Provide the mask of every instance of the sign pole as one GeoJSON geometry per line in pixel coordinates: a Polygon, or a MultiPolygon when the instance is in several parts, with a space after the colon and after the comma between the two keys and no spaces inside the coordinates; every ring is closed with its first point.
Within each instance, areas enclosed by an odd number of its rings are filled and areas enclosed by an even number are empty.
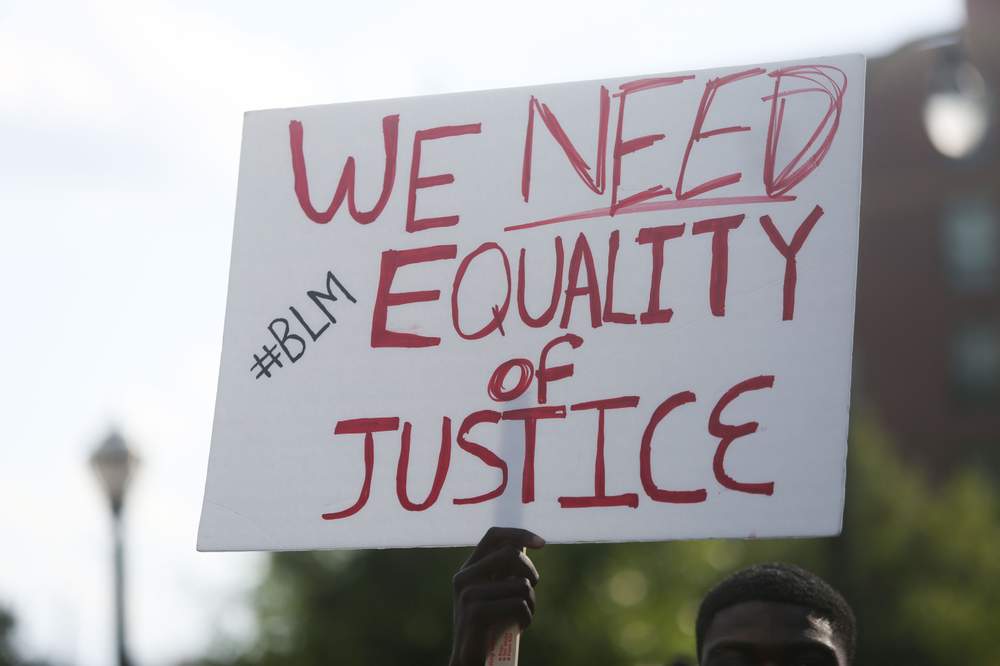
{"type": "Polygon", "coordinates": [[[504,629],[494,641],[492,641],[492,646],[486,657],[485,666],[517,666],[519,653],[520,631],[516,625],[504,629]]]}
{"type": "MultiPolygon", "coordinates": [[[[485,660],[485,666],[517,666],[518,662],[521,631],[516,624],[505,628],[495,637],[491,635],[489,643],[490,647],[485,660]]],[[[521,553],[527,552],[523,547],[521,553]]]]}

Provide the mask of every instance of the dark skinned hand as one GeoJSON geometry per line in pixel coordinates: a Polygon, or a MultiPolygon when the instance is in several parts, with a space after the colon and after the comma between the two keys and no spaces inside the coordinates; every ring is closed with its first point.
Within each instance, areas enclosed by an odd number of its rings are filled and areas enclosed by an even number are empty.
{"type": "Polygon", "coordinates": [[[483,666],[489,648],[487,644],[489,636],[517,624],[522,630],[531,624],[535,608],[534,586],[539,582],[539,574],[522,548],[541,548],[545,542],[537,535],[524,529],[491,527],[485,534],[471,555],[453,578],[453,643],[450,666],[483,666]]]}

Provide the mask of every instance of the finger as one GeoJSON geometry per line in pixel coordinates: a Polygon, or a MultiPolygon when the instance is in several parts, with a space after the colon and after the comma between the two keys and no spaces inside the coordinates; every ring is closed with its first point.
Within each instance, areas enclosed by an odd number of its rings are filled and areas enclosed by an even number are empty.
{"type": "Polygon", "coordinates": [[[535,594],[534,589],[529,580],[525,578],[510,578],[501,581],[472,585],[464,589],[459,596],[459,604],[467,608],[476,602],[506,599],[521,599],[528,603],[530,611],[535,612],[535,594]]]}
{"type": "Polygon", "coordinates": [[[453,578],[455,589],[461,589],[474,583],[493,581],[510,577],[527,578],[532,585],[537,585],[540,577],[534,565],[528,556],[522,551],[512,546],[507,546],[502,549],[491,553],[477,562],[464,566],[453,578]]]}
{"type": "Polygon", "coordinates": [[[519,599],[500,599],[502,600],[476,602],[471,605],[468,611],[469,619],[478,626],[491,629],[504,628],[516,624],[523,630],[531,624],[533,618],[533,614],[526,601],[519,599]]]}
{"type": "Polygon", "coordinates": [[[542,548],[545,544],[544,539],[536,534],[525,529],[513,528],[492,527],[485,533],[467,562],[471,563],[504,546],[511,545],[517,548],[542,548]]]}
{"type": "Polygon", "coordinates": [[[483,582],[511,577],[525,578],[529,580],[532,585],[537,585],[540,577],[529,557],[519,549],[513,546],[506,546],[499,550],[495,551],[487,555],[478,561],[466,565],[453,577],[453,582],[456,589],[460,589],[477,582],[483,582]]]}

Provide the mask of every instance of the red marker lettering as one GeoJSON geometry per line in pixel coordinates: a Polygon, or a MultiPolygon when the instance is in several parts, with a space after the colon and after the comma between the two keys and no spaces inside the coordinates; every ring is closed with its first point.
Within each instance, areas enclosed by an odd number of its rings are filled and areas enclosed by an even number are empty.
{"type": "Polygon", "coordinates": [[[609,240],[608,261],[603,318],[604,323],[635,324],[637,319],[634,314],[615,312],[613,304],[614,294],[614,282],[620,239],[620,230],[614,230],[610,235],[609,240]]]}
{"type": "Polygon", "coordinates": [[[495,330],[499,329],[503,335],[502,324],[506,316],[511,301],[511,271],[509,261],[505,252],[497,243],[489,242],[481,245],[461,261],[453,282],[451,305],[453,327],[460,337],[467,340],[475,340],[485,337],[495,330]],[[478,256],[490,250],[498,252],[502,261],[506,279],[506,295],[502,306],[493,306],[492,317],[482,328],[475,332],[467,334],[461,328],[460,324],[458,296],[461,283],[472,260],[478,256]]]}
{"type": "Polygon", "coordinates": [[[367,418],[339,421],[335,427],[334,434],[364,434],[364,454],[365,476],[358,500],[350,507],[341,511],[321,514],[324,520],[333,520],[345,518],[355,514],[363,508],[369,499],[374,465],[374,433],[399,430],[399,420],[396,416],[391,418],[367,418]]]}
{"type": "Polygon", "coordinates": [[[598,413],[598,421],[595,466],[595,490],[593,496],[567,496],[558,498],[559,503],[562,508],[577,508],[623,506],[638,508],[638,495],[634,493],[627,493],[610,496],[606,494],[605,463],[605,411],[611,409],[634,408],[639,404],[639,396],[623,396],[616,398],[612,398],[575,404],[570,408],[574,411],[596,409],[598,413]]]}
{"type": "Polygon", "coordinates": [[[569,324],[574,299],[585,294],[588,298],[592,329],[601,326],[601,305],[599,288],[593,256],[585,235],[581,233],[578,237],[570,259],[565,294],[564,310],[560,322],[560,327],[566,329],[569,324]],[[579,286],[578,281],[581,266],[582,264],[586,272],[586,281],[585,286],[579,286]]]}
{"type": "Polygon", "coordinates": [[[683,183],[686,170],[692,149],[695,143],[714,136],[729,133],[750,131],[750,126],[730,126],[707,131],[703,129],[705,120],[711,105],[719,88],[728,84],[764,73],[764,68],[757,68],[713,79],[707,82],[684,155],[678,177],[676,199],[681,200],[695,197],[706,192],[739,182],[742,177],[742,172],[737,172],[715,178],[685,191],[683,183]]]}
{"type": "Polygon", "coordinates": [[[773,223],[770,216],[765,215],[760,218],[760,223],[773,245],[785,259],[785,268],[783,286],[783,320],[792,320],[794,316],[795,292],[797,280],[797,272],[796,257],[817,222],[824,212],[818,204],[810,213],[794,233],[791,243],[786,243],[780,232],[773,223]]]}
{"type": "Polygon", "coordinates": [[[373,311],[371,335],[371,344],[372,348],[387,347],[399,347],[410,348],[434,346],[440,344],[440,338],[387,330],[388,307],[418,302],[436,301],[440,295],[440,290],[429,290],[409,292],[392,292],[391,287],[396,271],[401,267],[412,264],[456,258],[457,252],[457,245],[440,245],[430,247],[402,250],[388,250],[382,253],[379,281],[373,311]]]}
{"type": "Polygon", "coordinates": [[[525,300],[526,284],[526,276],[525,259],[526,251],[523,247],[520,252],[518,270],[517,304],[519,313],[522,320],[528,327],[539,328],[548,324],[553,318],[559,302],[562,282],[564,257],[563,243],[561,237],[556,236],[554,241],[556,266],[553,281],[550,303],[546,310],[537,318],[528,313],[525,300]]]}
{"type": "Polygon", "coordinates": [[[567,343],[574,349],[579,348],[583,343],[583,339],[575,334],[568,333],[552,340],[545,345],[541,352],[536,377],[538,389],[538,402],[546,405],[548,383],[570,377],[574,374],[574,367],[572,363],[548,367],[548,353],[556,346],[563,343],[567,343]]]}
{"type": "Polygon", "coordinates": [[[664,259],[664,245],[669,240],[677,238],[683,234],[685,225],[681,224],[641,229],[636,239],[639,244],[651,244],[652,260],[652,268],[650,284],[649,300],[647,310],[640,315],[640,324],[667,323],[672,319],[673,310],[669,308],[662,308],[660,304],[661,281],[664,259]]]}
{"type": "Polygon", "coordinates": [[[697,503],[704,502],[707,498],[707,491],[704,489],[681,491],[661,489],[654,481],[652,471],[652,444],[656,429],[663,420],[676,408],[685,404],[695,402],[696,398],[694,392],[686,391],[672,396],[660,404],[654,411],[643,433],[640,452],[640,475],[643,487],[647,495],[655,501],[670,503],[697,503]]]}
{"type": "Polygon", "coordinates": [[[450,464],[451,438],[451,420],[444,416],[442,424],[441,442],[435,474],[430,491],[424,502],[414,502],[409,499],[407,491],[407,481],[411,442],[411,433],[412,427],[410,422],[405,422],[402,433],[400,453],[397,466],[396,479],[396,486],[397,496],[402,507],[409,511],[424,511],[436,502],[443,486],[450,464]]]}
{"type": "Polygon", "coordinates": [[[694,235],[706,233],[712,233],[712,260],[710,272],[710,307],[713,315],[719,317],[724,316],[728,275],[728,238],[729,232],[739,227],[746,215],[741,214],[733,216],[704,220],[694,223],[692,231],[694,235]]]}
{"type": "Polygon", "coordinates": [[[532,160],[534,121],[536,113],[541,117],[547,129],[562,149],[574,170],[586,186],[596,194],[603,194],[605,190],[605,171],[610,101],[608,90],[602,85],[599,96],[599,109],[596,154],[596,170],[593,176],[588,165],[566,134],[555,115],[546,104],[539,102],[533,95],[529,100],[522,172],[522,195],[525,202],[529,201],[532,169],[532,160]]]}
{"type": "Polygon", "coordinates": [[[294,120],[289,123],[289,134],[295,193],[301,208],[308,218],[314,222],[324,224],[332,219],[346,196],[350,215],[360,224],[368,224],[377,219],[388,202],[395,179],[399,117],[397,114],[383,117],[382,127],[385,155],[385,163],[381,195],[370,211],[358,211],[355,200],[355,157],[348,156],[331,203],[327,209],[321,212],[314,208],[311,202],[309,185],[303,147],[303,127],[300,121],[294,120]]]}
{"type": "Polygon", "coordinates": [[[764,161],[764,183],[767,194],[773,196],[785,194],[808,176],[824,159],[838,130],[844,97],[847,87],[847,78],[843,71],[833,66],[809,65],[791,67],[768,73],[774,80],[774,93],[761,99],[771,102],[771,106],[764,161]],[[825,94],[828,99],[828,108],[816,127],[803,146],[780,172],[775,175],[776,161],[787,99],[798,94],[825,94]],[[782,89],[785,80],[802,81],[802,87],[789,90],[782,89]]]}
{"type": "Polygon", "coordinates": [[[720,420],[722,411],[735,399],[745,392],[773,387],[774,375],[763,375],[743,381],[729,389],[720,399],[711,413],[708,426],[710,434],[720,439],[713,461],[713,468],[716,478],[721,485],[729,489],[751,494],[773,495],[774,482],[754,483],[746,483],[735,480],[725,471],[725,457],[729,447],[735,440],[758,431],[759,422],[753,421],[744,423],[737,426],[722,424],[720,420]]]}
{"type": "Polygon", "coordinates": [[[525,442],[525,448],[522,475],[522,503],[532,503],[535,497],[534,486],[534,464],[537,428],[537,421],[547,419],[560,419],[565,418],[566,410],[564,406],[551,406],[549,407],[537,407],[505,411],[502,415],[503,420],[520,420],[524,422],[525,442]]]}
{"type": "Polygon", "coordinates": [[[508,467],[505,461],[488,449],[477,443],[468,440],[468,435],[472,428],[481,423],[490,423],[497,424],[501,418],[501,414],[493,410],[482,410],[470,414],[462,423],[457,436],[457,442],[459,447],[478,458],[485,464],[500,470],[501,474],[501,481],[497,488],[486,493],[469,498],[457,498],[453,500],[454,504],[459,505],[481,503],[502,495],[508,483],[508,467]]]}
{"type": "Polygon", "coordinates": [[[671,189],[661,185],[657,185],[623,199],[619,200],[619,189],[621,182],[621,161],[624,156],[646,148],[665,138],[665,134],[649,134],[623,141],[623,130],[626,101],[629,95],[642,91],[660,87],[676,85],[693,78],[693,75],[644,79],[622,84],[619,92],[614,95],[619,99],[617,128],[613,151],[612,197],[609,214],[614,215],[618,210],[655,197],[664,196],[671,193],[671,189]]]}
{"type": "Polygon", "coordinates": [[[446,126],[416,131],[414,139],[408,195],[406,226],[406,231],[411,233],[432,228],[453,226],[457,224],[460,216],[454,215],[420,219],[416,219],[416,195],[418,189],[440,186],[452,183],[455,179],[453,174],[449,173],[427,176],[419,176],[422,145],[423,141],[470,134],[479,134],[481,130],[481,123],[454,126],[446,126]]]}

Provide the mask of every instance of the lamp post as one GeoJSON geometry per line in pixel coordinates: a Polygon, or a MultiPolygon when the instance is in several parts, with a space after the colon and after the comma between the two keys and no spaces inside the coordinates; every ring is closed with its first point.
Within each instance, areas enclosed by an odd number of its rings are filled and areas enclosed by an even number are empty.
{"type": "Polygon", "coordinates": [[[131,476],[137,464],[137,459],[129,450],[123,437],[116,431],[112,431],[101,443],[91,456],[90,461],[109,499],[112,518],[116,646],[118,666],[129,666],[126,648],[125,630],[124,585],[124,551],[122,521],[121,517],[124,500],[131,476]]]}

